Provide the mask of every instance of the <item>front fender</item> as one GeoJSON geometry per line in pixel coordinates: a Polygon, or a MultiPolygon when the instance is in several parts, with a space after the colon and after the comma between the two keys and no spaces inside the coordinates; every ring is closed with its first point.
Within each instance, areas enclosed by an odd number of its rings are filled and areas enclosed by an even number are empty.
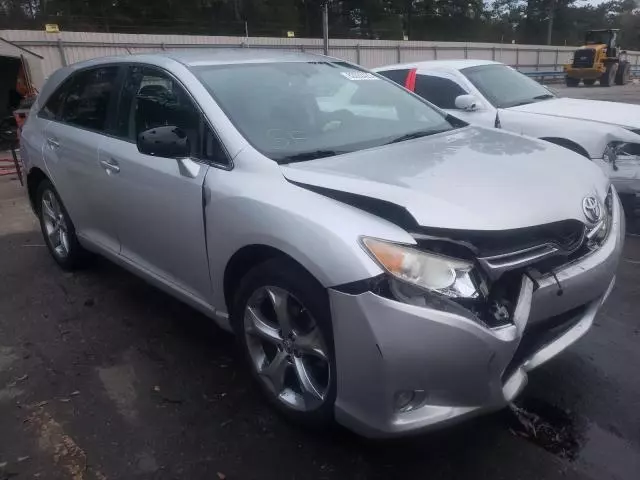
{"type": "Polygon", "coordinates": [[[591,159],[602,158],[606,145],[613,141],[621,141],[638,143],[640,137],[627,129],[614,125],[586,120],[580,120],[504,109],[500,111],[501,124],[504,129],[537,138],[560,138],[568,140],[582,147],[588,154],[591,159]]]}
{"type": "Polygon", "coordinates": [[[211,189],[210,199],[205,208],[205,213],[208,252],[213,286],[214,308],[226,312],[223,284],[224,271],[231,257],[241,248],[251,245],[264,245],[284,252],[303,266],[325,287],[329,287],[373,277],[382,273],[381,268],[369,257],[360,244],[360,236],[370,236],[413,245],[415,240],[404,230],[392,223],[348,205],[296,186],[286,181],[281,175],[256,175],[252,172],[229,172],[215,169],[207,176],[205,187],[211,189]]]}

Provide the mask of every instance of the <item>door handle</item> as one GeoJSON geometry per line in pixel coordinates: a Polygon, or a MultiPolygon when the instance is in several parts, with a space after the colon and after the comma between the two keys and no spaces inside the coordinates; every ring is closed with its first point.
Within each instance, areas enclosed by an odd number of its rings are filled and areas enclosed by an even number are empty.
{"type": "Polygon", "coordinates": [[[100,165],[106,170],[108,174],[113,173],[118,173],[120,172],[120,168],[115,160],[100,160],[100,165]]]}
{"type": "Polygon", "coordinates": [[[54,138],[47,138],[46,141],[47,143],[52,149],[59,148],[60,145],[58,141],[53,139],[54,138]]]}

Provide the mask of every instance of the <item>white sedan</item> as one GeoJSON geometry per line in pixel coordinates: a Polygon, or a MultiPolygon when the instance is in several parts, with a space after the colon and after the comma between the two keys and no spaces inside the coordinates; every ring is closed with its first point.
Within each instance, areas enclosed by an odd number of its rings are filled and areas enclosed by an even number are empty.
{"type": "Polygon", "coordinates": [[[620,194],[640,194],[640,106],[628,104],[580,99],[560,98],[547,88],[512,68],[497,62],[481,60],[440,60],[388,66],[376,69],[378,73],[404,86],[447,112],[472,124],[501,128],[518,133],[546,140],[573,150],[597,163],[611,178],[620,194]]]}

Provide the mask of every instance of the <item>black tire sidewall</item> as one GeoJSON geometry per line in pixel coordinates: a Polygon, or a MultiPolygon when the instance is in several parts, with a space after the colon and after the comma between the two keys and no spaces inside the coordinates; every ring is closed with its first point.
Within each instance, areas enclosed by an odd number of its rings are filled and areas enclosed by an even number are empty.
{"type": "Polygon", "coordinates": [[[580,81],[579,79],[575,79],[567,76],[566,78],[565,76],[565,83],[567,87],[576,87],[578,86],[580,81]]]}
{"type": "Polygon", "coordinates": [[[605,73],[601,76],[600,81],[600,85],[604,87],[608,87],[615,82],[617,72],[614,72],[615,69],[614,64],[608,64],[605,73]]]}
{"type": "Polygon", "coordinates": [[[68,270],[73,270],[81,266],[85,259],[86,253],[80,244],[77,238],[75,228],[66,208],[53,184],[48,180],[42,180],[38,186],[36,197],[36,210],[38,217],[43,238],[51,255],[61,268],[68,270]],[[51,191],[56,198],[64,216],[67,227],[67,231],[69,247],[68,255],[64,259],[57,255],[48,238],[45,227],[42,209],[42,198],[46,190],[51,191]]]}
{"type": "Polygon", "coordinates": [[[335,402],[337,390],[337,377],[332,324],[328,295],[325,288],[301,266],[285,257],[279,257],[257,265],[244,276],[235,294],[231,316],[231,320],[243,357],[260,389],[269,402],[280,412],[291,420],[308,427],[325,428],[333,424],[335,402]],[[293,410],[275,398],[258,375],[252,363],[246,342],[244,327],[244,310],[251,295],[262,286],[274,286],[283,288],[295,296],[310,312],[322,332],[329,354],[330,376],[331,380],[325,401],[318,409],[307,412],[293,410]]]}
{"type": "Polygon", "coordinates": [[[630,69],[630,64],[625,61],[618,63],[618,69],[615,76],[615,83],[618,85],[624,85],[628,80],[627,76],[630,69]]]}

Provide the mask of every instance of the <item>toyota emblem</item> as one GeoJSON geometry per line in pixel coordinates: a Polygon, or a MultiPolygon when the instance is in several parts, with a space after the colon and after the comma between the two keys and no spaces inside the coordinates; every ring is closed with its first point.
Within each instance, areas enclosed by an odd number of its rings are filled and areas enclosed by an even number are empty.
{"type": "Polygon", "coordinates": [[[597,223],[600,219],[602,214],[602,210],[601,205],[598,199],[592,196],[584,197],[582,204],[583,208],[583,212],[587,220],[592,223],[597,223]]]}

